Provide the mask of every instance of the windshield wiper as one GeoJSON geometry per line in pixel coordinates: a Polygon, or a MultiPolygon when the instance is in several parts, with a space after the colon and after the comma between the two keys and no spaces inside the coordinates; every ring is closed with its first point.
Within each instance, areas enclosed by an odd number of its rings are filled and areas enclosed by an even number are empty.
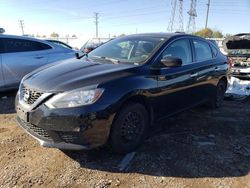
{"type": "Polygon", "coordinates": [[[104,59],[110,61],[115,64],[119,64],[120,62],[120,61],[116,59],[103,56],[91,56],[95,58],[104,59]]]}
{"type": "Polygon", "coordinates": [[[121,62],[118,60],[113,58],[105,57],[100,57],[106,60],[108,60],[114,63],[115,64],[119,64],[121,62]]]}

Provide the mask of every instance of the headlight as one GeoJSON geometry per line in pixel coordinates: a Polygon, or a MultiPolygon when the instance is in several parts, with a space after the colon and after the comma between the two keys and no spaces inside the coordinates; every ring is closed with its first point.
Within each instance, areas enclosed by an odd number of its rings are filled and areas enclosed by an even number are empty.
{"type": "Polygon", "coordinates": [[[45,105],[50,108],[69,108],[87,105],[90,105],[96,102],[101,96],[104,90],[105,89],[100,88],[90,89],[84,88],[80,88],[82,89],[78,89],[67,92],[61,93],[56,95],[46,102],[45,105]]]}

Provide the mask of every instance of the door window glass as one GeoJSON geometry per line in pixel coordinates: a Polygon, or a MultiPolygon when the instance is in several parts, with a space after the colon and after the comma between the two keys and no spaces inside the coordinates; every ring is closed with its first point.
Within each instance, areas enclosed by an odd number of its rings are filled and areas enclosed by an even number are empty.
{"type": "Polygon", "coordinates": [[[217,49],[213,46],[211,45],[213,56],[214,57],[216,57],[218,53],[218,49],[217,49]]]}
{"type": "Polygon", "coordinates": [[[213,57],[212,54],[211,48],[210,47],[208,43],[200,40],[193,40],[194,47],[195,49],[196,57],[196,61],[202,61],[210,59],[213,57]]]}
{"type": "Polygon", "coordinates": [[[190,43],[188,39],[181,39],[179,40],[174,42],[163,52],[162,57],[163,58],[169,57],[173,57],[182,59],[182,61],[183,65],[190,64],[192,61],[192,56],[190,43]]]}

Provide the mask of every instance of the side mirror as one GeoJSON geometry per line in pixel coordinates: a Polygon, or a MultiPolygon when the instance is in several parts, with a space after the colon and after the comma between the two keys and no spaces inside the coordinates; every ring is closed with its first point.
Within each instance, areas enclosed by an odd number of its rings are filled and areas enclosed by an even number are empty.
{"type": "Polygon", "coordinates": [[[164,65],[166,67],[178,67],[182,66],[182,59],[174,57],[163,57],[161,60],[162,65],[164,65]]]}
{"type": "Polygon", "coordinates": [[[76,52],[75,54],[77,59],[81,59],[80,58],[79,52],[76,52]]]}
{"type": "Polygon", "coordinates": [[[84,53],[80,51],[79,51],[75,53],[75,55],[77,59],[80,59],[84,56],[88,54],[86,53],[84,53]]]}

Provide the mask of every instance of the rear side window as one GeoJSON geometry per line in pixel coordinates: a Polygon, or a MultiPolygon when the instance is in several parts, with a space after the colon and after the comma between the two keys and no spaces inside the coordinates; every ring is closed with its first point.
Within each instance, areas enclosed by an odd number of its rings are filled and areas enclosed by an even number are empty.
{"type": "Polygon", "coordinates": [[[213,56],[212,53],[211,49],[208,43],[203,41],[194,39],[193,42],[195,50],[196,57],[196,61],[202,61],[212,59],[213,56]]]}
{"type": "Polygon", "coordinates": [[[3,40],[3,44],[5,49],[5,53],[19,52],[36,51],[51,49],[51,47],[49,45],[42,43],[34,41],[22,39],[5,38],[1,40],[3,40]]]}
{"type": "Polygon", "coordinates": [[[211,44],[212,54],[213,52],[213,57],[216,57],[218,53],[218,52],[217,48],[212,45],[211,44]]]}

